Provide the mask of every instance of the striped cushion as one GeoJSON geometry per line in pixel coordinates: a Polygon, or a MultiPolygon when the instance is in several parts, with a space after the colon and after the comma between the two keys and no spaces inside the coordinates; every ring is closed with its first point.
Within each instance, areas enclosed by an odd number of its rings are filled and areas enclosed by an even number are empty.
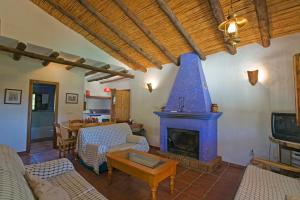
{"type": "Polygon", "coordinates": [[[101,200],[108,200],[101,194],[91,185],[80,175],[74,170],[74,171],[67,172],[59,176],[51,177],[51,178],[47,180],[49,181],[54,185],[61,187],[69,194],[72,200],[101,200]]]}
{"type": "Polygon", "coordinates": [[[249,165],[246,170],[236,195],[235,200],[284,200],[286,195],[295,195],[300,194],[300,181],[297,179],[278,174],[267,170],[262,169],[252,165],[249,165]]]}
{"type": "Polygon", "coordinates": [[[22,174],[18,173],[15,173],[9,170],[4,170],[0,169],[0,199],[3,200],[33,200],[35,199],[27,183],[22,174]]]}
{"type": "Polygon", "coordinates": [[[22,161],[15,150],[5,145],[0,145],[0,169],[12,171],[17,172],[19,172],[24,175],[25,173],[25,169],[22,161]]]}
{"type": "Polygon", "coordinates": [[[55,176],[57,176],[66,172],[72,171],[74,170],[74,166],[73,165],[68,159],[64,158],[60,159],[59,159],[41,163],[39,164],[34,164],[25,166],[27,172],[33,175],[38,176],[43,179],[46,179],[55,176]]]}

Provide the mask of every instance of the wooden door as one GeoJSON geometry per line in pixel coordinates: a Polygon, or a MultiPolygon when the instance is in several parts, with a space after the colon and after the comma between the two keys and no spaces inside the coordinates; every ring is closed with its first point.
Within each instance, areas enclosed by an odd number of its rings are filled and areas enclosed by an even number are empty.
{"type": "Polygon", "coordinates": [[[112,104],[111,113],[111,118],[117,122],[125,122],[129,121],[130,117],[130,90],[119,90],[113,89],[111,93],[112,95],[112,101],[111,106],[112,104]]]}
{"type": "Polygon", "coordinates": [[[297,125],[300,126],[300,53],[294,55],[294,75],[295,93],[295,99],[296,111],[297,121],[297,125]]]}

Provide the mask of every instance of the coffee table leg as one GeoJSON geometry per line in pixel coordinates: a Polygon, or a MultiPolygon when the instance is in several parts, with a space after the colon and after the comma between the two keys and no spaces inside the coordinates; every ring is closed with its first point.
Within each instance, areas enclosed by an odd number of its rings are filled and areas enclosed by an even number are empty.
{"type": "Polygon", "coordinates": [[[108,181],[110,185],[112,182],[112,167],[108,164],[110,163],[107,163],[108,167],[108,181]]]}
{"type": "Polygon", "coordinates": [[[157,185],[152,185],[151,188],[151,192],[152,200],[157,200],[157,185]]]}
{"type": "Polygon", "coordinates": [[[174,179],[175,181],[175,176],[171,175],[173,176],[170,176],[170,191],[172,195],[174,191],[175,182],[174,179]]]}

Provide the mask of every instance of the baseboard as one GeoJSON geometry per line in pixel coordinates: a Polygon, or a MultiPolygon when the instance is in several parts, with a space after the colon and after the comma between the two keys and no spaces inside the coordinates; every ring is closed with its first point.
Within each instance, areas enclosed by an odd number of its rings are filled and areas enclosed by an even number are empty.
{"type": "Polygon", "coordinates": [[[53,137],[44,137],[46,138],[41,138],[33,139],[32,138],[31,143],[41,142],[48,141],[52,141],[53,139],[53,137]]]}
{"type": "Polygon", "coordinates": [[[17,152],[19,156],[27,155],[29,153],[25,151],[20,151],[22,152],[17,152]]]}

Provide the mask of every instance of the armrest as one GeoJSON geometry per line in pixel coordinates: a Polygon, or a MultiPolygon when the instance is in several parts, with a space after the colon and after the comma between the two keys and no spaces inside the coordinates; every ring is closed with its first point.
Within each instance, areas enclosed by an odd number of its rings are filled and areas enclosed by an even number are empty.
{"type": "Polygon", "coordinates": [[[273,167],[273,168],[277,168],[288,171],[296,173],[300,173],[300,168],[295,167],[280,163],[267,160],[259,158],[253,158],[251,161],[252,164],[255,165],[261,166],[262,168],[266,169],[270,170],[269,169],[273,167]]]}
{"type": "Polygon", "coordinates": [[[59,175],[74,170],[74,166],[73,165],[68,159],[64,158],[60,159],[59,159],[41,163],[39,164],[26,165],[25,168],[28,173],[34,175],[38,176],[43,179],[47,179],[51,177],[59,175]]]}
{"type": "Polygon", "coordinates": [[[136,147],[135,149],[138,150],[148,152],[149,150],[149,145],[146,138],[143,136],[131,135],[127,135],[126,142],[129,143],[134,143],[136,147]]]}
{"type": "Polygon", "coordinates": [[[127,135],[126,140],[127,143],[137,143],[135,144],[143,142],[143,140],[146,140],[146,138],[142,136],[134,135],[127,135]]]}

